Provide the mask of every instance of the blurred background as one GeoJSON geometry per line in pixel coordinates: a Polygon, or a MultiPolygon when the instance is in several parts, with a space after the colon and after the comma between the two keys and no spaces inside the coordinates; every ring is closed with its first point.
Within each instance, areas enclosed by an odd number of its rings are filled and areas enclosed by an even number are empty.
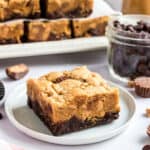
{"type": "Polygon", "coordinates": [[[107,2],[115,9],[121,11],[122,5],[122,0],[104,0],[107,2]]]}

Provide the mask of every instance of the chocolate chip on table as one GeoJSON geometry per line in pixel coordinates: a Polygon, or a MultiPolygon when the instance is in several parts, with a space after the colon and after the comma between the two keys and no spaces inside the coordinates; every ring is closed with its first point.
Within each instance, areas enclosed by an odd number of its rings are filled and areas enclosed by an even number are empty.
{"type": "Polygon", "coordinates": [[[150,150],[150,145],[145,145],[142,150],[150,150]]]}
{"type": "MultiPolygon", "coordinates": [[[[148,136],[150,136],[150,126],[148,126],[147,131],[146,131],[148,136]]],[[[149,113],[150,110],[146,110],[148,111],[146,112],[148,117],[150,117],[150,111],[149,113]]]]}
{"type": "Polygon", "coordinates": [[[17,80],[22,78],[28,73],[29,69],[27,65],[23,64],[18,64],[16,65],[10,66],[6,68],[6,73],[8,76],[9,77],[12,79],[17,80]]]}
{"type": "Polygon", "coordinates": [[[4,119],[3,118],[3,116],[1,112],[0,114],[0,120],[4,119]]]}

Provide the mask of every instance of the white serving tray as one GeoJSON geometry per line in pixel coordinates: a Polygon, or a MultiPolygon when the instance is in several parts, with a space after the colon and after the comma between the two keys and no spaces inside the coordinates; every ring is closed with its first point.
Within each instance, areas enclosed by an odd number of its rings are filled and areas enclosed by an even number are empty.
{"type": "MultiPolygon", "coordinates": [[[[0,45],[0,59],[7,58],[19,57],[30,56],[42,55],[53,54],[57,54],[68,53],[85,51],[89,51],[103,48],[108,46],[108,41],[106,37],[104,36],[100,37],[98,37],[82,38],[65,40],[59,41],[39,42],[34,43],[18,44],[0,45]]],[[[94,0],[94,9],[93,13],[87,18],[90,18],[108,15],[116,15],[120,14],[120,13],[113,10],[107,3],[102,0],[94,0]]]]}
{"type": "Polygon", "coordinates": [[[16,44],[0,46],[0,59],[5,58],[21,57],[28,56],[34,56],[50,54],[54,54],[71,53],[75,52],[88,51],[95,50],[97,49],[106,47],[108,45],[108,41],[106,37],[94,37],[92,38],[86,38],[72,39],[60,41],[46,42],[31,43],[25,44],[16,44]]]}

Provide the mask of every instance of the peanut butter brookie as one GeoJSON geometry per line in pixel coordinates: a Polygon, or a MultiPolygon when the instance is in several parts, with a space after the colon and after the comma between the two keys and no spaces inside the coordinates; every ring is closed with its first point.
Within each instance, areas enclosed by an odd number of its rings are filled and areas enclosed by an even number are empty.
{"type": "Polygon", "coordinates": [[[108,22],[109,18],[108,16],[105,16],[101,17],[90,18],[82,19],[76,19],[72,20],[73,28],[73,33],[74,37],[86,37],[97,36],[101,36],[105,34],[105,29],[108,22]]]}
{"type": "Polygon", "coordinates": [[[0,0],[0,21],[3,21],[11,19],[22,18],[35,18],[40,17],[41,13],[40,6],[40,0],[0,0]]]}
{"type": "Polygon", "coordinates": [[[42,3],[42,8],[43,8],[42,12],[45,13],[42,15],[47,17],[46,18],[54,19],[58,18],[67,17],[72,18],[83,17],[87,17],[93,10],[93,6],[94,0],[43,0],[45,1],[42,1],[46,3],[42,3]]]}
{"type": "Polygon", "coordinates": [[[99,74],[90,71],[84,66],[82,67],[77,67],[71,71],[57,72],[52,72],[37,79],[29,79],[27,82],[27,86],[28,104],[33,110],[47,126],[49,128],[53,135],[59,135],[80,130],[87,128],[92,127],[103,124],[109,123],[118,118],[120,109],[119,100],[119,92],[117,88],[110,87],[99,74]]]}
{"type": "Polygon", "coordinates": [[[22,41],[22,40],[24,33],[24,23],[21,21],[11,21],[4,23],[0,23],[0,44],[6,44],[21,43],[22,41]]]}
{"type": "Polygon", "coordinates": [[[69,39],[71,38],[71,34],[70,21],[67,19],[61,19],[59,20],[44,20],[46,21],[38,20],[32,20],[31,22],[27,23],[27,38],[26,38],[28,42],[32,42],[45,41],[51,41],[56,40],[69,39]]]}

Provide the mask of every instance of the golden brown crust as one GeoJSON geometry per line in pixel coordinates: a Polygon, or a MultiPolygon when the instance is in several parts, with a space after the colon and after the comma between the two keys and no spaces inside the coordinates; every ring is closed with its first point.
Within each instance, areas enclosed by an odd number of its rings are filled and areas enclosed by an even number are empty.
{"type": "Polygon", "coordinates": [[[109,18],[108,16],[104,16],[104,17],[91,18],[87,19],[77,19],[73,20],[73,24],[74,36],[77,37],[86,37],[97,36],[104,35],[105,33],[105,29],[108,22],[109,18]]]}
{"type": "Polygon", "coordinates": [[[50,21],[45,21],[37,20],[29,22],[28,27],[28,32],[27,41],[37,42],[38,41],[49,41],[56,40],[67,39],[71,38],[71,32],[70,25],[70,21],[66,19],[62,19],[64,20],[50,21]]]}
{"type": "Polygon", "coordinates": [[[90,119],[97,117],[103,117],[107,112],[117,113],[120,111],[119,100],[119,93],[118,89],[110,87],[107,84],[98,74],[91,72],[85,67],[78,67],[71,71],[59,72],[53,72],[46,75],[38,79],[29,79],[27,85],[28,92],[27,93],[31,101],[38,100],[43,111],[49,116],[53,123],[65,121],[75,116],[77,118],[81,120],[86,120],[90,119]]]}

